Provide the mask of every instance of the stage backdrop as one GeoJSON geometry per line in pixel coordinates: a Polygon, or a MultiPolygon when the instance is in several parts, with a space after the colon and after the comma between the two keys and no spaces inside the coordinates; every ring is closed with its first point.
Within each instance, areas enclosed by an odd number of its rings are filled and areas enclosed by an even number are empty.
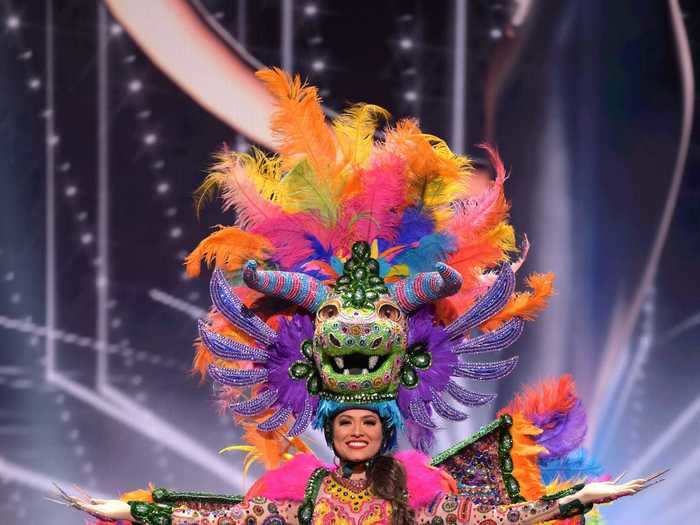
{"type": "MultiPolygon", "coordinates": [[[[635,525],[690,522],[698,509],[693,486],[700,472],[700,352],[696,341],[700,331],[700,209],[700,158],[697,135],[692,135],[694,94],[692,62],[700,33],[700,9],[690,1],[615,3],[596,1],[429,1],[209,0],[55,0],[3,1],[0,53],[0,374],[0,522],[63,525],[83,523],[83,516],[44,500],[56,483],[106,497],[152,484],[174,488],[239,493],[251,484],[241,473],[242,455],[216,451],[241,439],[229,416],[216,412],[210,387],[189,373],[197,320],[208,309],[207,275],[191,281],[183,273],[183,258],[214,225],[231,223],[234,215],[211,204],[196,215],[191,198],[217,151],[225,144],[234,149],[275,148],[267,126],[272,102],[252,74],[258,67],[281,66],[318,86],[329,116],[352,102],[371,102],[388,108],[393,118],[416,116],[426,131],[446,138],[456,152],[479,155],[475,144],[486,141],[498,146],[511,174],[506,187],[516,231],[528,235],[532,247],[523,272],[554,271],[558,292],[550,307],[507,355],[521,355],[516,373],[496,385],[478,385],[500,395],[493,405],[472,411],[470,420],[441,433],[435,452],[478,429],[523,385],[568,372],[574,376],[591,421],[586,443],[611,475],[627,469],[629,478],[672,466],[667,481],[640,496],[602,510],[609,523],[635,525]]],[[[319,435],[310,444],[319,455],[329,457],[319,435]]]]}

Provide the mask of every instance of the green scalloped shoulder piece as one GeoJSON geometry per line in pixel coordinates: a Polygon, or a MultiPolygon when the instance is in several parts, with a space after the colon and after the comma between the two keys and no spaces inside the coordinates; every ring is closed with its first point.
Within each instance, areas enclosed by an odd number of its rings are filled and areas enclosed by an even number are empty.
{"type": "Polygon", "coordinates": [[[325,477],[331,473],[328,470],[322,467],[318,467],[312,474],[307,483],[305,491],[304,501],[300,506],[297,514],[300,525],[307,525],[311,523],[316,499],[322,482],[325,477]]]}
{"type": "Polygon", "coordinates": [[[199,492],[183,492],[173,491],[162,488],[157,488],[152,491],[152,495],[154,502],[164,504],[170,504],[178,502],[224,503],[237,504],[243,502],[244,496],[218,494],[199,492]]]}

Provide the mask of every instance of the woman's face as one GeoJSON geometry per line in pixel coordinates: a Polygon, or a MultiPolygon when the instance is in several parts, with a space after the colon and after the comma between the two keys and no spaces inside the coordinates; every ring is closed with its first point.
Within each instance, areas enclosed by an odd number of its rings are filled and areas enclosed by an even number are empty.
{"type": "Polygon", "coordinates": [[[363,409],[353,409],[342,412],[333,419],[333,442],[336,452],[341,459],[358,462],[365,461],[373,457],[379,452],[382,441],[382,425],[380,419],[374,412],[363,409]]]}

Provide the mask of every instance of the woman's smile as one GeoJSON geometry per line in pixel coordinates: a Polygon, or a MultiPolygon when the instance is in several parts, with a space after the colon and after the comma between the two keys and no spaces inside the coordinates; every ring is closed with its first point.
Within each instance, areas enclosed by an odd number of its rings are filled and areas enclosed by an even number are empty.
{"type": "Polygon", "coordinates": [[[347,442],[347,445],[351,448],[356,449],[360,449],[365,447],[369,445],[367,441],[358,440],[355,440],[347,442]]]}

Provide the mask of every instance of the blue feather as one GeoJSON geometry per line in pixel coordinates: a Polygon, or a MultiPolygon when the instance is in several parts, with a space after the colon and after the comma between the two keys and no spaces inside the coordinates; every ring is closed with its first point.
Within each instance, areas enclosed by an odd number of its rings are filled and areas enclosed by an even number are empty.
{"type": "Polygon", "coordinates": [[[434,232],[435,225],[432,219],[422,214],[417,208],[412,207],[405,210],[398,231],[398,238],[396,244],[409,244],[418,240],[434,232]]]}
{"type": "Polygon", "coordinates": [[[328,247],[324,247],[322,243],[313,235],[309,233],[305,233],[303,237],[309,240],[314,251],[306,260],[306,262],[313,260],[319,260],[328,261],[333,255],[332,250],[328,247]]]}
{"type": "Polygon", "coordinates": [[[330,261],[333,257],[331,249],[324,247],[322,243],[313,235],[305,232],[304,238],[310,241],[313,251],[310,255],[293,266],[288,271],[301,272],[321,280],[325,280],[331,277],[321,270],[310,270],[305,267],[306,263],[317,260],[324,261],[330,261]]]}
{"type": "Polygon", "coordinates": [[[344,266],[342,261],[336,256],[332,256],[330,259],[330,264],[334,271],[335,270],[338,275],[342,275],[344,271],[344,266]]]}
{"type": "Polygon", "coordinates": [[[418,247],[405,250],[394,259],[394,264],[406,264],[409,268],[412,275],[419,272],[434,271],[434,267],[437,262],[444,261],[449,253],[455,249],[455,239],[451,235],[440,233],[433,233],[422,238],[419,243],[418,247]]]}
{"type": "Polygon", "coordinates": [[[541,458],[539,464],[544,484],[548,484],[556,479],[563,480],[570,479],[575,480],[584,479],[589,480],[597,477],[601,475],[603,470],[600,464],[583,448],[577,448],[564,457],[551,459],[541,458]]]}

